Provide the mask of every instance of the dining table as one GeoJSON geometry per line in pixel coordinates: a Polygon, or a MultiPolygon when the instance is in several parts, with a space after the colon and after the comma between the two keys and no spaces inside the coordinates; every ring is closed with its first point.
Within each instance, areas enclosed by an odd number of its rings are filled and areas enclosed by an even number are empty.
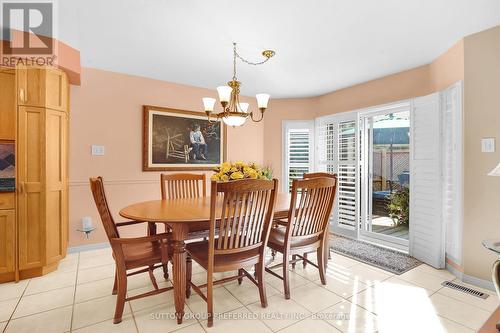
{"type": "MultiPolygon", "coordinates": [[[[148,222],[161,223],[169,226],[172,233],[172,252],[173,276],[172,280],[174,293],[174,298],[177,323],[181,325],[184,315],[184,311],[186,294],[186,262],[187,256],[185,248],[185,242],[189,232],[205,230],[209,229],[211,197],[198,197],[196,198],[178,198],[162,200],[155,200],[135,203],[120,210],[119,214],[123,217],[129,219],[148,222]]],[[[279,193],[276,198],[274,214],[274,218],[282,218],[287,216],[289,211],[291,195],[287,193],[279,193]]],[[[217,212],[221,212],[223,196],[221,195],[217,197],[217,212]]]]}

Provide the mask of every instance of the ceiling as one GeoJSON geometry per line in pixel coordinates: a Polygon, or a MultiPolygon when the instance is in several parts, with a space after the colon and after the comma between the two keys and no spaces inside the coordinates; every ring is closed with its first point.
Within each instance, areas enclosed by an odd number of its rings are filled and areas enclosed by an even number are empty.
{"type": "Polygon", "coordinates": [[[260,51],[270,48],[276,51],[276,56],[263,66],[254,66],[238,63],[238,77],[243,84],[241,94],[250,95],[266,91],[274,98],[316,96],[342,88],[428,63],[444,52],[462,37],[500,24],[500,0],[325,0],[321,1],[277,0],[232,1],[228,0],[188,0],[178,1],[156,0],[64,0],[58,2],[58,34],[60,39],[81,50],[82,66],[131,74],[212,89],[227,82],[232,76],[232,41],[237,42],[242,56],[254,61],[261,60],[260,51]]]}

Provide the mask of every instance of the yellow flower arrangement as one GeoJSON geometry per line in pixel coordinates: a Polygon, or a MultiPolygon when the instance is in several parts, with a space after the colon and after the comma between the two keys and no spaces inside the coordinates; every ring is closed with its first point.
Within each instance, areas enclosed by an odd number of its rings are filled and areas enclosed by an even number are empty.
{"type": "Polygon", "coordinates": [[[266,179],[268,180],[272,179],[272,172],[270,168],[266,167],[263,168],[254,163],[245,163],[241,161],[237,161],[233,163],[229,162],[225,162],[218,166],[214,168],[215,174],[211,176],[211,181],[219,181],[226,182],[230,180],[251,179],[266,179]]]}

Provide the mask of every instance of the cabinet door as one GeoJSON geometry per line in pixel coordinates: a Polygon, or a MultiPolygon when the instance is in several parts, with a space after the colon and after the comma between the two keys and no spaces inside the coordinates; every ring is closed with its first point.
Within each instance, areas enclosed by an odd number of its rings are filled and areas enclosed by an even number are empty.
{"type": "Polygon", "coordinates": [[[0,70],[0,140],[15,140],[15,123],[16,109],[15,100],[16,96],[15,83],[15,76],[14,71],[0,70]]]}
{"type": "Polygon", "coordinates": [[[17,97],[18,105],[33,106],[44,107],[44,73],[42,68],[21,66],[16,67],[17,85],[17,97]]]}
{"type": "Polygon", "coordinates": [[[45,79],[45,107],[56,110],[66,111],[68,108],[68,101],[69,91],[68,93],[69,86],[67,76],[62,70],[56,69],[44,69],[45,79]]]}
{"type": "Polygon", "coordinates": [[[43,190],[45,173],[45,109],[28,107],[19,107],[18,114],[18,137],[17,150],[18,172],[18,236],[19,258],[19,268],[24,269],[38,267],[42,265],[44,260],[44,252],[45,194],[43,190]]]}
{"type": "Polygon", "coordinates": [[[60,260],[66,254],[67,238],[68,210],[67,171],[67,148],[68,116],[65,112],[46,109],[46,116],[46,204],[46,244],[47,264],[60,260]]]}
{"type": "Polygon", "coordinates": [[[0,210],[0,274],[6,273],[13,272],[15,267],[15,215],[14,210],[0,210]]]}
{"type": "Polygon", "coordinates": [[[55,68],[37,67],[17,67],[17,74],[18,105],[41,107],[65,111],[68,109],[68,104],[69,88],[67,76],[63,71],[55,68]]]}

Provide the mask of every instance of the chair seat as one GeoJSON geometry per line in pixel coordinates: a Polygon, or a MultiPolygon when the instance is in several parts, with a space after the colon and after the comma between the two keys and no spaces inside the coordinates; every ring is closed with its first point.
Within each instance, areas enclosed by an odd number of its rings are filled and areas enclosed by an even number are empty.
{"type": "Polygon", "coordinates": [[[122,247],[124,255],[125,262],[127,269],[139,267],[147,265],[148,263],[152,264],[161,263],[161,251],[159,243],[155,242],[156,243],[147,242],[149,243],[123,244],[122,247]]]}
{"type": "MultiPolygon", "coordinates": [[[[268,246],[275,250],[280,251],[284,248],[285,239],[286,227],[278,227],[272,229],[269,237],[268,246]]],[[[291,237],[290,246],[291,250],[314,246],[316,242],[319,248],[319,239],[318,235],[313,237],[305,238],[291,237]]]]}
{"type": "MultiPolygon", "coordinates": [[[[223,272],[253,265],[259,262],[259,247],[254,249],[238,253],[228,254],[218,254],[214,256],[214,272],[223,272]]],[[[204,269],[208,270],[208,249],[209,241],[201,241],[186,244],[186,249],[193,259],[201,265],[204,269]]]]}

